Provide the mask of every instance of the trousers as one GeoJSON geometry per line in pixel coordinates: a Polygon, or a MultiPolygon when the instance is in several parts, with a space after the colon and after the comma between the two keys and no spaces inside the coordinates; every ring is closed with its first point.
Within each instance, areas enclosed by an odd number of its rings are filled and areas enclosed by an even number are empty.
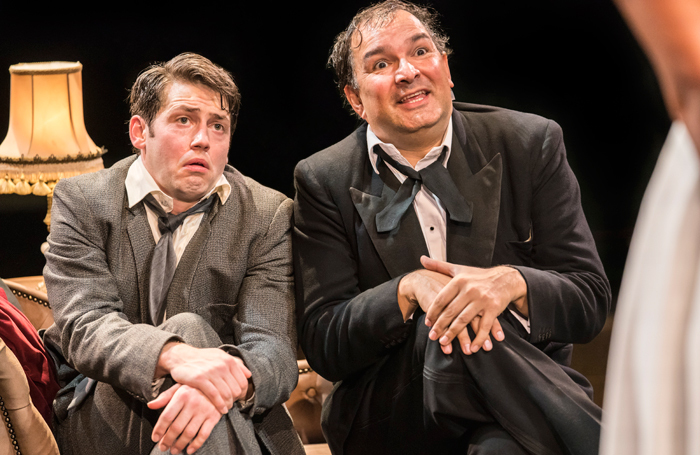
{"type": "MultiPolygon", "coordinates": [[[[79,408],[70,412],[64,421],[54,423],[54,431],[60,451],[65,455],[106,455],[161,454],[156,445],[151,439],[152,430],[162,410],[151,410],[143,403],[124,390],[99,381],[92,394],[86,398],[79,408]]],[[[215,455],[251,453],[261,453],[260,447],[256,447],[243,449],[236,435],[240,432],[254,432],[253,427],[241,414],[235,406],[218,423],[205,443],[197,452],[198,454],[215,455]]],[[[218,335],[200,316],[190,313],[181,313],[168,319],[157,328],[178,335],[188,344],[200,348],[216,348],[222,344],[218,335]]]]}
{"type": "MultiPolygon", "coordinates": [[[[359,408],[344,446],[345,453],[411,453],[489,455],[499,454],[576,455],[597,455],[600,432],[601,410],[586,392],[587,381],[578,373],[557,363],[525,339],[527,334],[516,320],[505,314],[499,317],[506,338],[501,342],[494,342],[493,350],[464,355],[455,340],[451,355],[445,355],[437,342],[428,339],[429,330],[424,323],[424,315],[419,316],[408,340],[389,355],[382,366],[365,387],[359,408]]],[[[472,340],[475,333],[469,329],[472,340]]]]}

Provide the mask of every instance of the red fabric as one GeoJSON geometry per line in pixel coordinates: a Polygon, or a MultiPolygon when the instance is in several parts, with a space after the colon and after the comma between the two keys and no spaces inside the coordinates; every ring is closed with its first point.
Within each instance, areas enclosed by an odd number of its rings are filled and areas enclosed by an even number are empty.
{"type": "Polygon", "coordinates": [[[44,418],[50,427],[52,418],[52,404],[59,387],[54,364],[52,359],[46,351],[42,342],[36,330],[24,314],[10,303],[4,290],[0,287],[0,337],[19,360],[27,377],[32,401],[34,405],[44,418]]]}

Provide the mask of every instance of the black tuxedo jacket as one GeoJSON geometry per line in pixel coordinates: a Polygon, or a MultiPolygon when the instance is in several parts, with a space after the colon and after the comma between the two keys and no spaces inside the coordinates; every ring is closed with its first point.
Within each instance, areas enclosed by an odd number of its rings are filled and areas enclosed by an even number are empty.
{"type": "MultiPolygon", "coordinates": [[[[581,207],[579,187],[566,159],[561,129],[555,122],[533,115],[487,106],[454,102],[452,151],[447,167],[463,197],[473,206],[473,220],[466,225],[447,220],[447,261],[481,267],[510,264],[520,271],[527,283],[532,342],[561,364],[569,364],[572,343],[589,342],[603,327],[610,305],[609,285],[581,207]]],[[[380,234],[375,229],[375,216],[392,198],[400,184],[383,164],[379,175],[373,171],[366,146],[366,124],[338,143],[300,162],[295,169],[294,246],[299,340],[311,366],[328,380],[340,381],[327,405],[352,402],[364,383],[414,326],[403,321],[396,296],[397,284],[403,275],[420,267],[419,256],[429,254],[412,205],[392,232],[380,234]]]]}

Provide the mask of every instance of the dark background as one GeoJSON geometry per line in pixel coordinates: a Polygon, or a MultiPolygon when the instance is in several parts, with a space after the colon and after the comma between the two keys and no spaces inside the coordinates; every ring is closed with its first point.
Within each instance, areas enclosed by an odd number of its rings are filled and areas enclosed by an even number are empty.
{"type": "MultiPolygon", "coordinates": [[[[161,11],[138,4],[123,7],[138,8],[130,19],[120,20],[107,16],[76,19],[56,15],[37,20],[0,5],[0,140],[8,125],[10,76],[6,69],[15,63],[56,60],[79,61],[83,64],[83,94],[86,129],[95,143],[110,150],[104,157],[106,167],[132,153],[126,127],[129,117],[126,96],[138,73],[152,62],[167,60],[184,51],[198,52],[231,71],[242,92],[242,109],[228,160],[240,171],[293,197],[292,171],[297,161],[341,139],[358,125],[344,108],[334,84],[333,72],[324,66],[334,37],[368,1],[325,2],[278,7],[268,2],[231,2],[226,6],[185,3],[179,15],[163,16],[161,11]]],[[[636,216],[644,190],[670,124],[650,65],[611,2],[600,0],[478,0],[434,1],[430,3],[439,11],[454,54],[449,61],[457,99],[536,113],[555,120],[563,127],[569,162],[580,181],[583,206],[616,296],[636,216]]],[[[41,274],[44,260],[38,248],[48,234],[43,223],[47,199],[36,196],[0,195],[0,278],[41,274]]]]}

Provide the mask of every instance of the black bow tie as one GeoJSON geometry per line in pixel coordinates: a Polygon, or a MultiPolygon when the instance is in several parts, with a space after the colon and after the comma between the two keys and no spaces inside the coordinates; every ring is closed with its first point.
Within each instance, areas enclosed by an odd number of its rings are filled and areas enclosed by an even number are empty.
{"type": "Polygon", "coordinates": [[[450,220],[465,223],[470,223],[472,219],[472,209],[459,192],[447,169],[442,164],[447,150],[446,146],[437,160],[424,169],[417,171],[411,167],[400,164],[394,160],[384,151],[380,145],[375,145],[374,152],[385,161],[407,177],[388,205],[376,215],[376,226],[379,233],[391,231],[398,227],[400,219],[412,203],[422,184],[430,191],[439,198],[447,213],[450,220]]]}

